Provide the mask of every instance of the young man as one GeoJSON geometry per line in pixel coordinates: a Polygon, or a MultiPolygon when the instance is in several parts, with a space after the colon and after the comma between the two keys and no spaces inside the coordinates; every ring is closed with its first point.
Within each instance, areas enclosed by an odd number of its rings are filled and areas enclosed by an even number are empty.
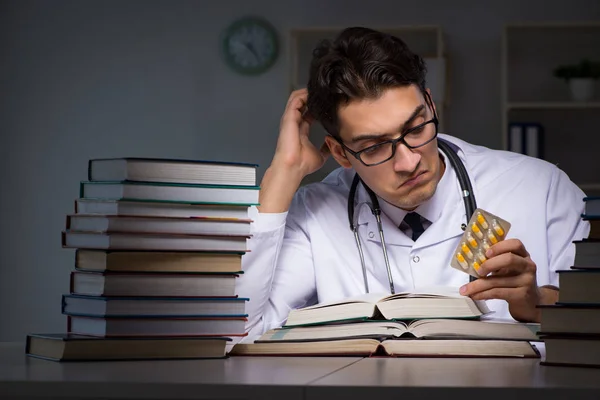
{"type": "Polygon", "coordinates": [[[390,282],[378,229],[365,186],[375,193],[381,206],[382,225],[392,281],[396,292],[434,285],[460,287],[460,292],[475,299],[485,299],[496,316],[524,321],[539,321],[538,304],[553,304],[558,298],[556,270],[571,267],[574,257],[573,241],[589,235],[589,224],[581,220],[584,193],[558,168],[542,160],[472,145],[451,136],[438,134],[435,106],[426,87],[424,62],[399,39],[366,28],[351,28],[342,32],[333,43],[324,43],[315,50],[307,90],[299,90],[291,94],[281,120],[280,132],[274,157],[261,182],[260,207],[251,210],[254,237],[249,241],[250,252],[243,257],[244,276],[239,279],[239,294],[249,299],[249,339],[283,323],[291,309],[365,293],[367,285],[370,292],[390,293],[390,282]],[[469,283],[468,275],[449,266],[467,218],[456,172],[438,145],[439,137],[449,141],[468,172],[478,206],[512,223],[507,239],[494,245],[480,273],[483,277],[469,283]],[[365,261],[364,272],[353,232],[349,228],[348,199],[352,181],[357,173],[362,181],[357,188],[354,213],[365,261]],[[301,180],[321,167],[330,153],[341,166],[321,182],[299,188],[301,180]],[[320,122],[330,134],[321,148],[316,148],[309,139],[309,127],[313,118],[320,122]]]}

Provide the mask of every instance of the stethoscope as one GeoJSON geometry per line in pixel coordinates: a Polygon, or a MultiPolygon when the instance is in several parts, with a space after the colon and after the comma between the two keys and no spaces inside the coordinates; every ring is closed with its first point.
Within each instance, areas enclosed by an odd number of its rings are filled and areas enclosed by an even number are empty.
{"type": "MultiPolygon", "coordinates": [[[[460,186],[465,208],[467,222],[469,221],[474,212],[477,207],[475,198],[470,181],[469,176],[463,163],[450,143],[445,140],[438,137],[438,147],[443,151],[456,173],[460,186]]],[[[348,198],[348,216],[350,227],[354,235],[361,262],[364,282],[366,292],[369,293],[368,281],[364,256],[360,239],[358,233],[358,226],[354,222],[355,198],[358,184],[362,181],[359,176],[355,174],[350,190],[348,198]]],[[[395,293],[394,285],[382,227],[381,216],[381,210],[377,196],[363,181],[363,185],[369,196],[371,201],[370,207],[372,212],[376,219],[377,224],[390,287],[391,294],[395,293]]],[[[465,230],[467,225],[463,224],[461,229],[465,230]]],[[[475,279],[470,275],[470,281],[475,279]]]]}

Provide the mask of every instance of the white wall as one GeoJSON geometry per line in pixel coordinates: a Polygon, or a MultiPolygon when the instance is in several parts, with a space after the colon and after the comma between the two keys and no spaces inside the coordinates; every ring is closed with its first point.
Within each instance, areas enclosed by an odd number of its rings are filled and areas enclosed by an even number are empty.
{"type": "Polygon", "coordinates": [[[226,69],[219,55],[219,35],[231,20],[248,13],[269,18],[285,39],[289,27],[343,25],[389,26],[405,24],[441,24],[445,30],[452,71],[451,84],[452,103],[447,116],[448,133],[491,147],[500,147],[500,34],[504,22],[531,20],[598,20],[600,2],[580,0],[564,2],[506,0],[490,1],[320,1],[314,0],[299,2],[270,0],[248,1],[12,1],[0,2],[0,260],[0,340],[23,340],[27,332],[59,332],[65,329],[65,319],[60,313],[61,294],[68,291],[69,273],[73,266],[73,251],[60,248],[60,232],[78,194],[78,182],[86,178],[87,159],[99,157],[144,156],[224,159],[259,163],[261,176],[270,160],[276,138],[280,114],[287,97],[287,59],[284,39],[282,56],[268,74],[252,78],[238,76],[226,69]]]}

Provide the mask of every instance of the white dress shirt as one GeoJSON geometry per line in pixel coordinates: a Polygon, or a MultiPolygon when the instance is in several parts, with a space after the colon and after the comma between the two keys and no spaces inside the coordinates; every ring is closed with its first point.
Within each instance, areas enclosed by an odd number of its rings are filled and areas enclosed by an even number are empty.
{"type": "MultiPolygon", "coordinates": [[[[288,213],[260,214],[255,207],[250,209],[253,236],[248,242],[249,252],[242,257],[244,273],[238,280],[238,295],[251,299],[247,304],[249,334],[245,341],[252,340],[269,329],[282,326],[290,310],[322,302],[328,302],[365,293],[363,272],[354,236],[349,227],[347,205],[349,189],[355,173],[352,169],[338,168],[322,181],[301,187],[297,192],[288,213]]],[[[453,143],[469,175],[478,207],[507,220],[511,225],[507,238],[520,238],[536,264],[538,285],[558,285],[557,270],[569,268],[573,264],[575,248],[571,242],[589,236],[590,224],[581,219],[585,194],[557,167],[545,161],[511,152],[494,150],[470,144],[448,135],[438,135],[453,143]]],[[[380,199],[383,228],[395,291],[410,291],[420,287],[440,285],[458,288],[469,281],[469,275],[450,266],[453,253],[462,234],[461,224],[466,223],[466,214],[458,180],[454,169],[441,151],[446,169],[432,198],[414,210],[432,223],[415,242],[398,228],[406,212],[380,199]]],[[[389,293],[389,282],[376,221],[368,206],[369,196],[360,184],[357,191],[355,213],[364,254],[370,293],[389,293]]],[[[506,301],[488,299],[487,304],[497,318],[511,318],[506,301]]]]}

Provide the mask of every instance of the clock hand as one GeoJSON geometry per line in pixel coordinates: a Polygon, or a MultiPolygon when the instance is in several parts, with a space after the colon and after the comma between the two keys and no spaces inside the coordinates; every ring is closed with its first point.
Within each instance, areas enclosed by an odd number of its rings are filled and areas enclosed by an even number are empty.
{"type": "Polygon", "coordinates": [[[259,58],[252,43],[248,42],[249,43],[244,43],[245,45],[252,54],[257,62],[258,62],[259,58]]]}

